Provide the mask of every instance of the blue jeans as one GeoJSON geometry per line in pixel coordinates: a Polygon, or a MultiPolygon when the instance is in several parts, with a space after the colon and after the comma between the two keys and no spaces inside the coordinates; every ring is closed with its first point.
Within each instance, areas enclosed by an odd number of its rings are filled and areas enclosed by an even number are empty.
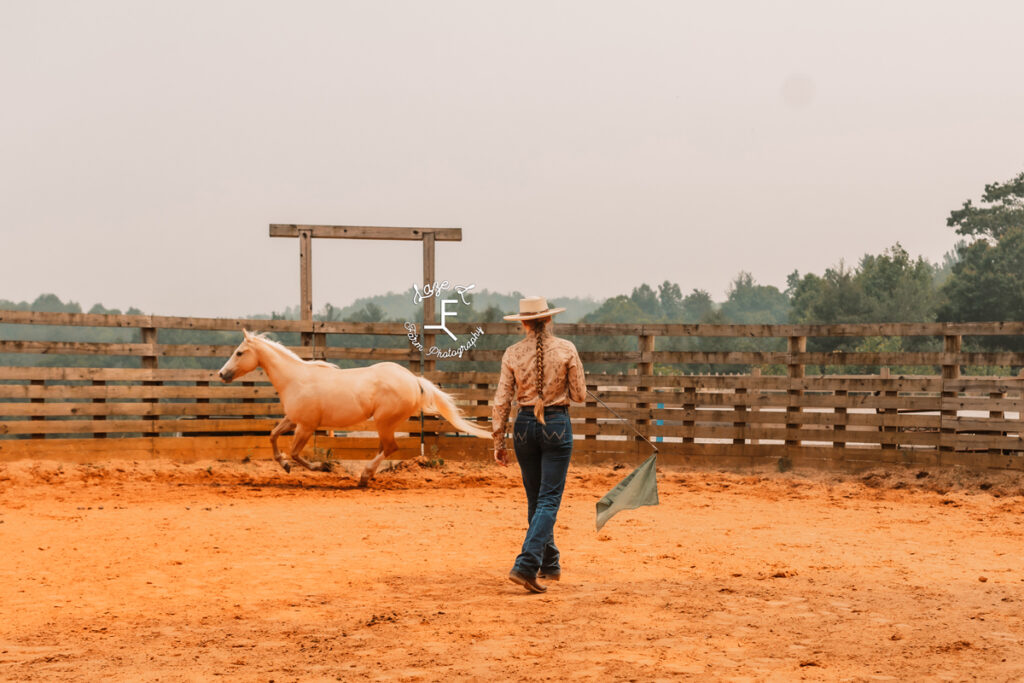
{"type": "Polygon", "coordinates": [[[513,431],[514,448],[521,471],[528,504],[528,529],[520,554],[516,559],[513,570],[533,578],[539,571],[560,573],[559,552],[554,542],[553,531],[563,492],[573,444],[572,428],[568,412],[548,407],[545,411],[545,425],[538,423],[531,406],[524,406],[517,416],[513,431]]]}

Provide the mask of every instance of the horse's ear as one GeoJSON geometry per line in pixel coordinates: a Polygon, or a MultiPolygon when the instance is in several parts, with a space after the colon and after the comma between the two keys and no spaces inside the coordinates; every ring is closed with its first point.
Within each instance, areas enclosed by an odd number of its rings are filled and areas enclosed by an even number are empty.
{"type": "Polygon", "coordinates": [[[248,330],[243,328],[243,332],[244,338],[246,341],[251,340],[252,336],[252,335],[248,330]]]}

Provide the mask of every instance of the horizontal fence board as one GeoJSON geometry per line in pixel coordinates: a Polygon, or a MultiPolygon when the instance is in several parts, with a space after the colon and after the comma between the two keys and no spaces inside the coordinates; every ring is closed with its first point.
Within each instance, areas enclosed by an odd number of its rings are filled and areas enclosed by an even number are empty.
{"type": "Polygon", "coordinates": [[[989,432],[993,431],[1016,432],[1024,430],[1024,422],[1017,420],[1011,420],[991,418],[951,417],[943,415],[940,426],[944,429],[952,429],[958,432],[989,432]]]}
{"type": "MultiPolygon", "coordinates": [[[[781,410],[768,411],[756,410],[746,411],[703,409],[616,408],[618,414],[631,420],[687,421],[732,423],[738,421],[758,424],[789,423],[825,425],[932,428],[946,427],[961,430],[1017,430],[1024,424],[1018,421],[1004,420],[955,418],[944,420],[938,415],[891,413],[788,412],[781,410]]],[[[256,415],[283,416],[283,407],[277,401],[256,403],[225,402],[221,403],[181,403],[103,402],[0,403],[0,417],[76,417],[99,416],[115,417],[152,415],[163,416],[213,416],[256,415]]],[[[602,407],[587,408],[578,406],[571,409],[571,416],[576,419],[620,419],[602,407]]],[[[489,418],[493,409],[489,406],[459,406],[464,416],[489,418]]]]}
{"type": "MultiPolygon", "coordinates": [[[[712,391],[700,390],[689,392],[677,391],[599,390],[593,393],[607,403],[628,403],[639,402],[664,404],[668,406],[706,403],[710,404],[749,405],[789,405],[793,401],[799,402],[800,397],[790,398],[792,394],[785,390],[753,390],[745,393],[741,392],[712,391]]],[[[849,401],[859,401],[868,400],[881,392],[862,392],[836,397],[836,406],[850,405],[849,401]]],[[[822,397],[835,396],[831,391],[818,391],[799,389],[806,396],[822,397]]],[[[938,393],[933,396],[938,399],[938,393]]]]}
{"type": "MultiPolygon", "coordinates": [[[[0,422],[0,435],[55,434],[146,432],[171,433],[220,431],[231,432],[270,432],[279,421],[280,417],[272,419],[218,419],[200,420],[178,419],[90,420],[85,419],[33,421],[27,420],[12,420],[0,422]]],[[[456,433],[456,429],[445,421],[424,422],[423,432],[427,434],[456,433]]],[[[375,432],[375,425],[371,421],[348,426],[334,431],[339,434],[361,432],[375,432]]],[[[396,432],[403,433],[420,432],[419,422],[410,420],[396,425],[396,432]]],[[[324,426],[319,431],[332,431],[330,427],[324,426]]],[[[287,434],[281,438],[286,442],[290,438],[287,434]]]]}
{"type": "MultiPolygon", "coordinates": [[[[637,420],[682,420],[699,419],[705,409],[700,407],[693,408],[671,407],[662,408],[650,407],[635,408],[613,404],[608,407],[600,406],[574,406],[570,408],[570,415],[575,418],[597,418],[637,420]]],[[[739,418],[744,415],[757,416],[751,420],[774,421],[778,419],[770,416],[796,415],[800,413],[786,413],[784,404],[780,403],[771,407],[772,411],[753,409],[747,412],[728,411],[739,418]]],[[[467,406],[459,406],[464,415],[476,417],[489,417],[492,410],[490,406],[467,406]]],[[[938,398],[931,400],[934,407],[928,411],[933,413],[932,420],[938,420],[938,398]]],[[[805,413],[813,415],[840,414],[838,413],[811,412],[825,408],[813,407],[805,413]]],[[[874,398],[875,401],[896,406],[896,399],[886,399],[874,398]]],[[[849,418],[857,420],[868,418],[853,417],[858,413],[846,413],[849,418]]],[[[891,414],[895,420],[899,414],[894,407],[891,414]]],[[[920,411],[914,411],[908,414],[920,415],[920,411]]],[[[706,403],[700,405],[708,406],[713,404],[706,403]]],[[[719,408],[726,404],[717,404],[719,408]]],[[[930,418],[926,413],[923,418],[930,418]]],[[[867,410],[862,407],[857,410],[867,410]]]]}
{"type": "Polygon", "coordinates": [[[72,434],[106,432],[112,433],[125,432],[154,432],[165,433],[215,431],[237,432],[264,431],[269,432],[276,424],[278,420],[247,420],[243,419],[231,420],[159,420],[139,419],[137,420],[106,420],[102,421],[86,420],[9,421],[0,423],[0,434],[14,435],[27,434],[72,434]]]}
{"type": "Polygon", "coordinates": [[[815,352],[795,353],[776,351],[656,351],[639,355],[634,361],[683,364],[785,365],[862,366],[907,366],[976,365],[1024,365],[1024,354],[1013,352],[974,352],[954,353],[932,352],[815,352]]]}
{"type": "MultiPolygon", "coordinates": [[[[921,392],[958,391],[1019,393],[1024,387],[1022,378],[963,378],[949,380],[933,377],[899,377],[887,378],[860,376],[816,376],[793,380],[784,376],[767,376],[733,375],[727,376],[677,375],[643,377],[644,386],[666,389],[745,389],[782,390],[797,389],[808,391],[841,389],[851,391],[917,391],[921,392]]],[[[0,366],[0,380],[135,381],[220,381],[215,370],[187,369],[103,368],[17,366],[0,366]]],[[[435,372],[425,373],[427,378],[441,385],[480,384],[497,385],[499,373],[471,372],[435,372]]],[[[586,376],[587,385],[637,387],[641,378],[636,375],[612,375],[593,373],[586,376]]],[[[268,382],[265,374],[259,369],[244,377],[244,381],[268,382]]]]}
{"type": "MultiPolygon", "coordinates": [[[[156,344],[134,343],[73,342],[7,340],[0,342],[0,353],[22,353],[44,355],[81,355],[171,357],[222,358],[226,361],[235,350],[237,345],[156,344]]],[[[320,359],[396,361],[419,360],[420,355],[410,347],[396,348],[361,348],[300,346],[289,348],[302,359],[320,359]]],[[[486,360],[501,359],[501,351],[481,353],[495,357],[482,358],[486,360]]]]}
{"type": "MultiPolygon", "coordinates": [[[[811,425],[865,427],[890,427],[939,429],[941,425],[941,418],[938,414],[930,415],[891,413],[844,413],[832,412],[740,411],[718,410],[682,410],[671,414],[671,421],[693,421],[697,423],[712,423],[733,424],[737,422],[744,422],[750,424],[802,424],[811,425]]],[[[659,413],[661,420],[666,413],[659,413]]]]}
{"type": "MultiPolygon", "coordinates": [[[[838,432],[825,427],[802,429],[789,429],[783,423],[773,427],[748,425],[739,427],[698,423],[690,426],[645,425],[642,430],[648,439],[689,437],[701,439],[741,439],[775,441],[798,441],[831,443],[838,440],[845,443],[882,444],[897,444],[906,446],[937,447],[941,438],[938,431],[883,432],[876,429],[857,431],[850,430],[838,432]]],[[[635,433],[628,425],[619,424],[583,424],[573,428],[577,435],[593,434],[605,437],[622,436],[632,437],[635,433]]],[[[1002,447],[1006,448],[1011,440],[1008,436],[1002,447]]]]}
{"type": "MultiPolygon", "coordinates": [[[[67,462],[89,463],[118,458],[137,460],[164,458],[185,462],[201,460],[240,460],[247,457],[272,460],[271,450],[267,436],[208,436],[204,437],[140,437],[105,439],[0,440],[0,462],[27,458],[52,459],[67,462]]],[[[377,439],[349,437],[338,438],[318,437],[318,448],[334,450],[334,457],[341,459],[370,460],[375,454],[378,447],[377,439]]],[[[405,450],[404,457],[411,457],[419,452],[419,439],[411,437],[397,438],[398,446],[405,450]]]]}
{"type": "Polygon", "coordinates": [[[165,416],[218,416],[243,415],[283,415],[283,409],[279,402],[267,403],[242,403],[238,402],[220,403],[143,403],[105,402],[101,403],[81,402],[20,403],[0,402],[0,417],[18,417],[31,416],[64,417],[105,416],[109,417],[154,415],[165,416]]]}
{"type": "MultiPolygon", "coordinates": [[[[807,393],[800,395],[776,392],[770,393],[765,392],[744,394],[696,392],[685,402],[678,398],[676,405],[716,406],[781,407],[834,408],[928,410],[940,410],[943,400],[938,396],[923,396],[897,397],[877,396],[873,394],[850,394],[842,397],[832,394],[815,394],[807,393]]],[[[604,401],[613,407],[617,404],[613,401],[604,401]]],[[[602,393],[597,393],[597,397],[604,399],[602,393]]],[[[670,402],[664,401],[667,406],[670,402]]]]}
{"type": "MultiPolygon", "coordinates": [[[[694,409],[668,410],[649,408],[637,408],[616,410],[620,418],[603,408],[574,408],[570,411],[575,426],[580,419],[596,419],[602,424],[612,421],[627,424],[620,417],[632,423],[638,420],[660,420],[670,423],[693,421],[700,423],[724,423],[733,424],[739,421],[755,424],[776,424],[845,425],[857,427],[893,427],[939,429],[941,425],[941,418],[937,411],[932,415],[896,413],[843,413],[833,412],[739,411],[694,409]]],[[[488,416],[491,408],[466,406],[461,409],[468,416],[488,416]]],[[[516,418],[512,415],[509,421],[510,426],[516,418]]]]}
{"type": "MultiPolygon", "coordinates": [[[[773,468],[784,457],[792,467],[809,467],[842,471],[859,471],[886,466],[923,467],[964,467],[977,470],[997,470],[1024,471],[1024,457],[1003,454],[942,452],[934,449],[914,450],[852,447],[840,450],[824,447],[795,447],[776,444],[663,443],[659,445],[659,464],[724,469],[773,468]]],[[[46,459],[72,463],[92,463],[115,459],[138,460],[165,458],[183,462],[215,460],[271,459],[269,442],[265,436],[208,436],[204,437],[137,437],[112,439],[0,440],[0,461],[23,459],[46,459]]],[[[650,446],[642,442],[578,442],[574,446],[574,463],[635,462],[651,454],[650,446]]],[[[489,461],[491,456],[490,444],[481,439],[440,437],[426,440],[427,451],[443,459],[489,461]]],[[[374,457],[376,439],[351,437],[328,438],[320,436],[317,445],[335,459],[364,461],[374,457]]],[[[419,454],[419,440],[413,436],[398,439],[400,450],[394,459],[412,458],[419,454]]],[[[289,476],[282,472],[282,480],[289,476]]]]}
{"type": "Polygon", "coordinates": [[[996,450],[1021,451],[1024,447],[1024,442],[1019,435],[1006,435],[958,434],[955,446],[956,450],[960,451],[983,450],[998,449],[996,450]]]}
{"type": "Polygon", "coordinates": [[[0,398],[13,399],[40,399],[55,400],[78,399],[191,399],[198,398],[221,399],[277,399],[277,394],[272,385],[258,385],[249,387],[237,385],[179,386],[114,385],[110,384],[95,386],[51,384],[49,385],[0,385],[0,398]]]}
{"type": "Polygon", "coordinates": [[[990,411],[1010,411],[1019,412],[1024,405],[1024,400],[1011,398],[952,397],[942,399],[941,404],[942,410],[990,411]]]}
{"type": "Polygon", "coordinates": [[[889,391],[914,392],[938,392],[943,390],[942,377],[902,376],[883,377],[875,376],[838,376],[822,375],[820,376],[810,376],[791,380],[790,389],[796,389],[804,391],[831,391],[840,390],[858,392],[889,391]]]}
{"type": "Polygon", "coordinates": [[[965,377],[953,379],[942,379],[942,391],[969,392],[999,392],[1020,394],[1024,387],[1024,378],[1020,377],[965,377]]]}
{"type": "MultiPolygon", "coordinates": [[[[759,401],[763,404],[771,404],[775,399],[764,397],[784,397],[788,396],[786,388],[752,390],[747,393],[738,393],[700,390],[688,393],[682,390],[660,390],[614,389],[600,388],[592,391],[596,396],[607,403],[663,403],[667,405],[679,405],[697,403],[710,396],[717,397],[735,397],[733,398],[713,398],[708,400],[717,404],[722,402],[739,405],[751,404],[752,401],[759,401]]],[[[480,389],[456,387],[450,387],[445,390],[458,399],[494,399],[495,388],[480,389]]],[[[847,395],[859,401],[882,391],[897,391],[894,387],[869,392],[863,391],[847,395]]],[[[799,389],[809,395],[831,395],[820,390],[811,389],[799,389]]],[[[805,386],[797,383],[794,388],[805,386]]],[[[938,391],[933,398],[938,399],[938,391]]]]}
{"type": "MultiPolygon", "coordinates": [[[[790,365],[799,364],[837,366],[851,365],[886,366],[901,365],[922,366],[965,365],[1024,366],[1024,353],[1008,352],[947,353],[937,352],[852,353],[798,353],[763,351],[579,351],[583,363],[650,363],[748,365],[790,365]]],[[[16,340],[1,340],[0,353],[18,353],[44,355],[79,355],[220,358],[227,359],[238,345],[83,342],[16,340]]],[[[410,346],[397,348],[371,347],[356,348],[332,346],[299,346],[288,348],[304,359],[314,358],[391,361],[418,361],[421,354],[410,346]]],[[[504,350],[472,349],[464,353],[462,359],[466,361],[500,361],[504,350]]]]}
{"type": "MultiPolygon", "coordinates": [[[[216,370],[196,369],[112,368],[53,367],[33,366],[0,366],[0,380],[94,381],[142,382],[147,381],[172,382],[184,382],[207,381],[221,383],[216,370]]],[[[250,381],[265,382],[269,381],[263,371],[258,369],[236,381],[250,381]]]]}
{"type": "MultiPolygon", "coordinates": [[[[796,336],[811,337],[878,337],[962,335],[977,336],[1024,335],[1024,322],[932,323],[872,323],[807,325],[803,324],[762,325],[758,324],[723,325],[707,324],[556,323],[556,332],[562,335],[629,336],[649,335],[671,337],[787,338],[796,336]]],[[[239,332],[243,329],[254,331],[305,332],[311,331],[332,334],[390,334],[404,337],[407,333],[403,322],[385,323],[356,323],[340,321],[318,321],[176,317],[172,316],[57,313],[0,310],[0,323],[98,327],[183,329],[239,332]]],[[[447,323],[457,335],[481,326],[487,334],[519,334],[521,328],[518,323],[447,323]]]]}

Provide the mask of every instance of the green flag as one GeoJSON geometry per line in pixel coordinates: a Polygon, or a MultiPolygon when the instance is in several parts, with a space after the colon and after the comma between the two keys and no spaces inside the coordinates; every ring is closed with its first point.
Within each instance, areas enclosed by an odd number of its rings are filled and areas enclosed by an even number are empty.
{"type": "Polygon", "coordinates": [[[658,497],[656,475],[656,454],[654,454],[619,483],[597,503],[596,527],[598,531],[613,515],[622,510],[634,509],[641,506],[658,504],[658,497]]]}

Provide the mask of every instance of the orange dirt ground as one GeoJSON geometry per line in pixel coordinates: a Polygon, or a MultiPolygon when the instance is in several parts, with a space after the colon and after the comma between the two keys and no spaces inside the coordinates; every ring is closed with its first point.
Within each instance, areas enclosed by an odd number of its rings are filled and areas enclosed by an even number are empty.
{"type": "Polygon", "coordinates": [[[515,467],[409,462],[378,475],[368,491],[355,488],[355,463],[334,474],[283,472],[270,462],[177,464],[165,461],[64,465],[43,460],[0,464],[0,678],[7,680],[409,680],[934,680],[1024,680],[1024,484],[1007,477],[936,471],[840,475],[816,473],[730,474],[661,469],[661,505],[618,514],[599,534],[594,529],[595,502],[631,469],[583,466],[571,469],[556,536],[563,553],[564,581],[535,596],[506,579],[525,527],[525,506],[515,467]]]}

